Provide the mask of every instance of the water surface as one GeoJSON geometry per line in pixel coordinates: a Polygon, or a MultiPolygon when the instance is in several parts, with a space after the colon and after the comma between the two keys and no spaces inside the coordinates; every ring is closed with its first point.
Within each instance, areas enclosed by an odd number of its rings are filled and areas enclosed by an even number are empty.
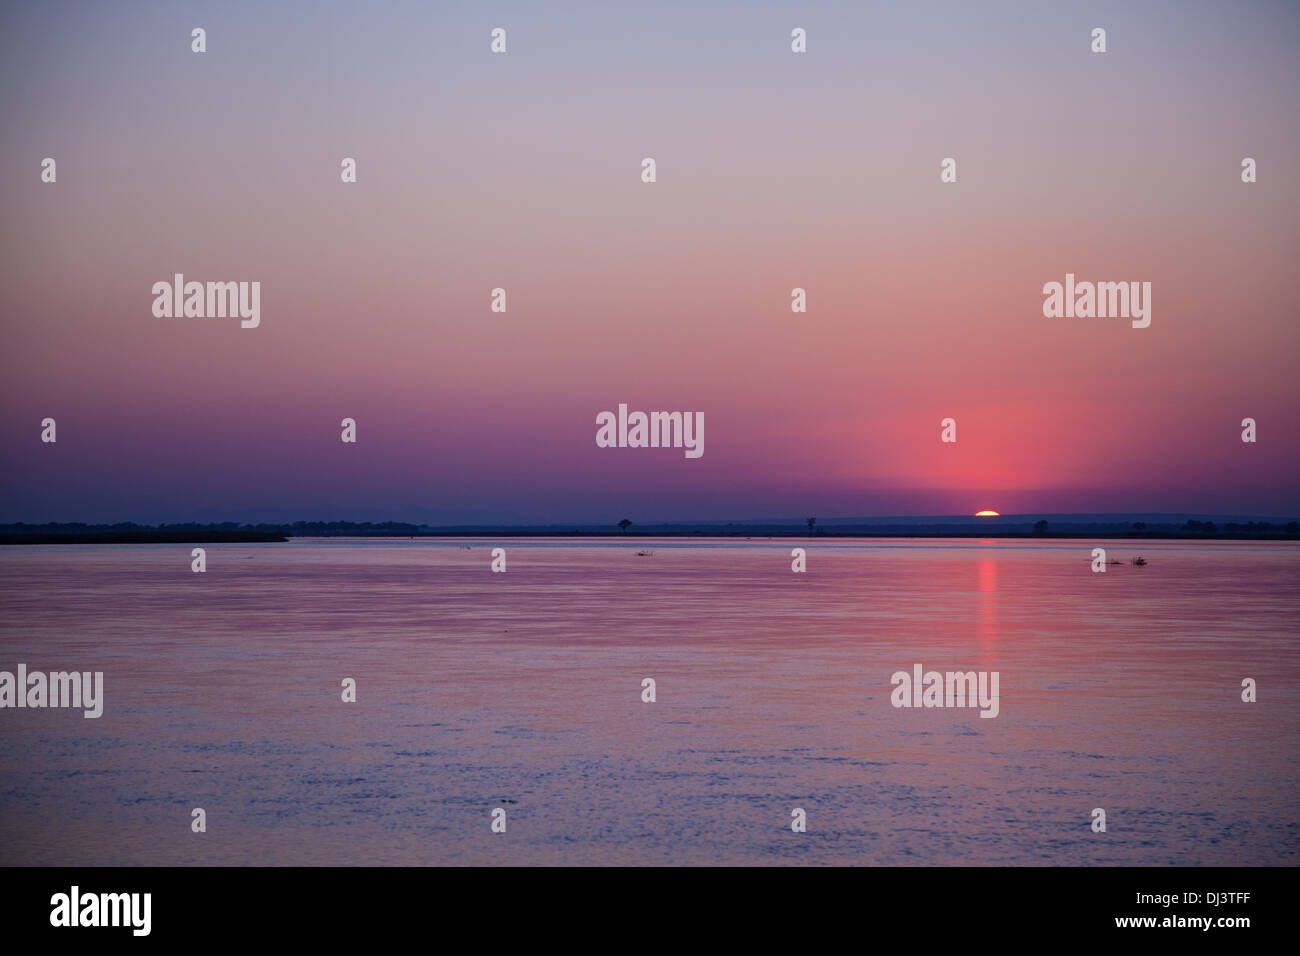
{"type": "Polygon", "coordinates": [[[106,704],[98,721],[71,710],[0,710],[0,862],[11,864],[1020,864],[1293,865],[1300,861],[1296,743],[1300,722],[1300,550],[1288,543],[1104,541],[1122,564],[1092,574],[1089,544],[1077,541],[628,540],[320,540],[208,546],[206,574],[191,573],[188,545],[33,546],[0,548],[0,670],[103,670],[106,704]],[[893,709],[889,676],[920,662],[928,669],[1000,671],[1000,716],[982,720],[975,709],[893,709]],[[791,574],[791,547],[808,548],[808,574],[791,574]],[[508,573],[490,573],[490,550],[507,548],[508,573]],[[1240,701],[1242,677],[1258,680],[1258,704],[1240,701]],[[489,831],[492,808],[507,809],[507,833],[489,831]],[[207,833],[190,832],[191,808],[207,810],[207,833]],[[792,808],[807,810],[808,833],[790,832],[792,808]],[[1092,808],[1106,808],[1108,833],[1090,831],[1092,808]],[[356,678],[358,702],[340,701],[342,678],[356,678]],[[657,680],[657,702],[641,703],[642,678],[657,680]]]}

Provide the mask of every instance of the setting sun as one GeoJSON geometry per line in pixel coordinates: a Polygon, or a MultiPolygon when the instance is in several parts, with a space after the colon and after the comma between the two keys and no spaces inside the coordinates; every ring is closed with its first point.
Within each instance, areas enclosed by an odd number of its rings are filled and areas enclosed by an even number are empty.
{"type": "Polygon", "coordinates": [[[975,514],[976,517],[985,516],[1000,516],[998,512],[991,510],[982,510],[975,514]]]}

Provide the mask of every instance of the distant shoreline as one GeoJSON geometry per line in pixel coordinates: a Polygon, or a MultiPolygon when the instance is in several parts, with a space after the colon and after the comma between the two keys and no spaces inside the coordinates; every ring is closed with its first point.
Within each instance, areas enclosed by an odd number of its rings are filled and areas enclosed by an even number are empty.
{"type": "Polygon", "coordinates": [[[1082,531],[1039,532],[950,530],[946,531],[882,531],[836,532],[819,530],[811,537],[806,531],[738,530],[717,531],[603,532],[574,531],[570,532],[476,529],[478,530],[399,533],[363,533],[286,535],[273,533],[228,531],[157,531],[82,533],[42,533],[0,534],[0,545],[189,543],[196,544],[240,543],[286,543],[292,540],[322,540],[344,538],[399,540],[430,539],[510,539],[517,538],[550,539],[636,540],[667,538],[704,540],[713,539],[774,539],[809,542],[826,539],[844,540],[903,539],[1149,540],[1156,541],[1202,540],[1300,541],[1300,534],[1281,532],[1244,533],[1240,532],[1198,532],[1110,530],[1092,532],[1082,531]]]}
{"type": "Polygon", "coordinates": [[[0,545],[49,544],[209,543],[286,543],[290,538],[280,534],[260,532],[193,532],[141,531],[133,532],[73,533],[69,534],[49,533],[38,533],[0,534],[0,545]]]}

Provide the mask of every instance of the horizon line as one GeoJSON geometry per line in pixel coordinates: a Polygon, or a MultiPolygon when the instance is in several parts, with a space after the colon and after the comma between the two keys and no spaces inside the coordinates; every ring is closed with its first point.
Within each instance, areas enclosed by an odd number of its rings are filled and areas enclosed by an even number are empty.
{"type": "Polygon", "coordinates": [[[1298,520],[1295,516],[1271,514],[1242,514],[1202,511],[1164,512],[1133,511],[1129,512],[1032,512],[979,515],[972,513],[784,517],[632,520],[629,516],[624,519],[448,521],[399,519],[316,518],[285,520],[206,520],[194,519],[150,522],[128,519],[113,521],[68,520],[64,521],[0,521],[0,528],[65,526],[158,528],[182,526],[290,527],[297,525],[315,525],[402,526],[445,529],[466,528],[596,528],[619,527],[622,520],[628,521],[630,527],[806,525],[810,520],[818,524],[904,524],[910,522],[952,521],[990,526],[1015,521],[1038,520],[1102,523],[1197,520],[1263,522],[1286,522],[1298,520]]]}

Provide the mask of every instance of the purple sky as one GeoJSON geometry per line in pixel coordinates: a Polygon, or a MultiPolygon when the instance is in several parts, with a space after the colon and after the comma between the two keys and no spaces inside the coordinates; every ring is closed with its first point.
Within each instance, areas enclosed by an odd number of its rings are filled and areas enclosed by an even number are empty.
{"type": "Polygon", "coordinates": [[[1300,8],[1290,3],[1110,3],[688,4],[331,4],[13,4],[0,15],[4,317],[0,367],[0,521],[365,520],[570,522],[975,512],[1191,512],[1300,515],[1296,263],[1299,259],[1300,8]],[[155,318],[151,285],[178,272],[195,281],[261,281],[261,327],[241,330],[237,319],[155,318]],[[704,412],[707,450],[596,448],[596,414],[618,407],[704,412]],[[1082,280],[1151,282],[1152,320],[1044,318],[1042,286],[1069,273],[1082,280]],[[340,182],[342,157],[358,159],[358,183],[340,182]],[[790,53],[792,28],[808,30],[808,53],[790,53]],[[791,288],[807,289],[808,313],[791,313],[791,288]],[[207,29],[207,53],[190,53],[192,27],[207,29]],[[495,26],[507,29],[508,53],[488,51],[495,26]],[[957,159],[957,183],[939,182],[942,158],[957,159]],[[342,418],[357,419],[358,443],[340,442],[342,418]],[[957,444],[939,442],[944,417],[957,419],[957,444]],[[1241,182],[1242,157],[1258,161],[1258,183],[1241,182]],[[1090,32],[1105,27],[1109,52],[1092,54],[1090,32]],[[507,289],[507,313],[489,311],[494,287],[507,289]],[[1258,442],[1241,442],[1242,418],[1258,421],[1258,442]],[[40,182],[44,157],[57,159],[57,183],[40,182]],[[640,182],[645,156],[657,159],[658,182],[640,182]],[[40,442],[44,417],[57,419],[57,443],[40,442]]]}

